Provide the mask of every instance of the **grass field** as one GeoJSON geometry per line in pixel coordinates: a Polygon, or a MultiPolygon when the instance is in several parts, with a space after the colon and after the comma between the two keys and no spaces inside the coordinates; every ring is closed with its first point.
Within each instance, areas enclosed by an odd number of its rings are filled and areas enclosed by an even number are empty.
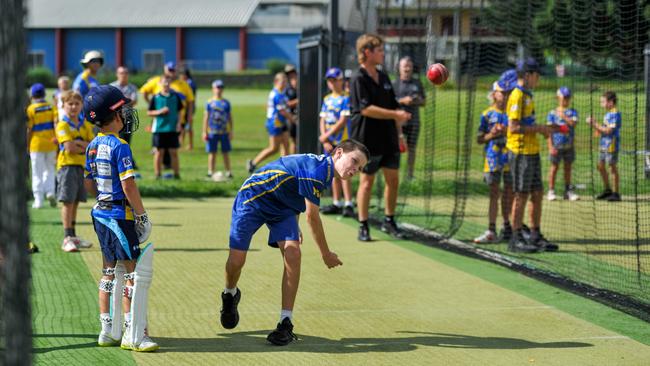
{"type": "MultiPolygon", "coordinates": [[[[256,235],[240,285],[243,293],[240,326],[232,331],[223,331],[218,322],[219,292],[223,285],[222,272],[227,253],[228,214],[231,199],[147,199],[146,203],[155,226],[152,239],[156,246],[154,281],[150,293],[150,332],[163,348],[154,354],[136,354],[113,348],[95,347],[98,328],[96,299],[101,256],[97,247],[78,254],[65,254],[59,248],[57,212],[50,208],[32,212],[32,235],[41,247],[41,252],[33,256],[34,350],[36,365],[130,365],[254,364],[383,365],[401,364],[410,365],[508,365],[531,364],[558,365],[642,365],[650,356],[650,328],[648,324],[604,306],[540,283],[500,267],[405,241],[394,241],[376,232],[377,241],[366,245],[352,240],[356,232],[354,221],[325,218],[325,224],[331,246],[340,256],[345,265],[335,270],[326,270],[309,235],[305,239],[301,285],[294,320],[300,341],[283,348],[269,346],[263,338],[277,323],[281,264],[278,252],[266,246],[266,229],[256,235]]],[[[87,238],[94,238],[85,204],[79,219],[79,233],[87,238]]]]}
{"type": "MultiPolygon", "coordinates": [[[[256,236],[242,280],[242,321],[239,329],[226,333],[218,323],[218,293],[223,285],[222,271],[226,256],[231,199],[218,197],[232,197],[247,174],[243,164],[268,143],[263,124],[267,91],[226,89],[225,96],[233,104],[235,126],[232,157],[234,180],[229,183],[206,182],[207,159],[200,136],[201,107],[195,119],[195,150],[181,152],[181,181],[154,181],[149,133],[143,130],[149,119],[140,102],[141,128],[134,137],[133,150],[143,178],[138,181],[155,226],[152,239],[157,249],[150,318],[152,335],[163,347],[157,354],[145,355],[95,347],[98,328],[96,298],[101,256],[97,247],[79,254],[65,254],[59,249],[62,232],[57,211],[50,209],[32,211],[32,236],[43,252],[33,256],[34,351],[37,364],[260,364],[457,364],[642,365],[650,355],[650,328],[647,323],[496,266],[404,241],[394,241],[373,230],[376,243],[357,243],[355,221],[326,218],[325,223],[331,245],[346,265],[330,272],[322,264],[312,241],[306,239],[302,282],[296,308],[296,331],[302,341],[282,349],[267,346],[263,338],[277,322],[281,265],[278,253],[265,246],[265,232],[256,236]]],[[[560,253],[520,257],[532,265],[575,277],[589,283],[647,299],[648,246],[650,210],[644,200],[630,201],[635,171],[631,155],[624,155],[621,162],[625,203],[615,206],[586,199],[577,203],[555,202],[544,205],[543,231],[563,247],[560,253]]],[[[468,241],[486,229],[487,189],[481,181],[482,151],[472,140],[468,183],[459,187],[457,149],[465,131],[464,112],[457,117],[454,111],[467,95],[449,89],[435,92],[435,108],[424,110],[416,179],[403,185],[399,219],[446,233],[454,222],[462,224],[455,237],[468,241]],[[454,192],[465,189],[462,199],[455,201],[454,192]],[[435,112],[436,125],[426,125],[435,112]],[[453,218],[460,208],[463,216],[453,218]]],[[[600,189],[597,173],[592,170],[589,149],[595,145],[583,123],[578,130],[579,154],[574,182],[586,185],[579,193],[586,196],[600,189]]],[[[77,231],[98,244],[89,222],[87,203],[80,211],[77,231]]],[[[540,117],[553,106],[553,92],[543,91],[535,94],[540,117]]],[[[627,108],[633,100],[629,91],[620,95],[625,122],[633,117],[627,108]]],[[[578,95],[576,104],[583,117],[592,101],[578,95]]],[[[482,104],[478,101],[470,129],[473,141],[482,104]]],[[[629,149],[639,137],[625,133],[623,149],[629,149]]],[[[650,189],[646,180],[635,186],[640,199],[650,189]]],[[[209,96],[208,90],[198,91],[199,107],[209,96]]],[[[504,244],[491,247],[503,253],[504,244]]],[[[382,202],[372,201],[377,209],[382,202]]]]}

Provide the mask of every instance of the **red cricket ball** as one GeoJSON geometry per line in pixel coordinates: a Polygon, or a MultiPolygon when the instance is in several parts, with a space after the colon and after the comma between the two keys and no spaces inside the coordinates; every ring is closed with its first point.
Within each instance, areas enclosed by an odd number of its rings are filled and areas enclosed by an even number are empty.
{"type": "Polygon", "coordinates": [[[431,83],[436,85],[440,85],[444,83],[448,79],[449,73],[447,69],[442,63],[436,63],[429,66],[427,72],[427,77],[431,83]]]}

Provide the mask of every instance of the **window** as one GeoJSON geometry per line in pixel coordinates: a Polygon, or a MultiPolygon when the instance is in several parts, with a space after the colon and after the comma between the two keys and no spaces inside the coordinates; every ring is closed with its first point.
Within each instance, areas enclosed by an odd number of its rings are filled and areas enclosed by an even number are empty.
{"type": "Polygon", "coordinates": [[[143,60],[142,67],[145,72],[159,72],[163,69],[164,61],[164,50],[143,50],[142,53],[143,60]]]}
{"type": "Polygon", "coordinates": [[[29,52],[28,53],[27,58],[28,66],[29,68],[44,67],[44,65],[45,51],[41,50],[33,50],[29,52]]]}

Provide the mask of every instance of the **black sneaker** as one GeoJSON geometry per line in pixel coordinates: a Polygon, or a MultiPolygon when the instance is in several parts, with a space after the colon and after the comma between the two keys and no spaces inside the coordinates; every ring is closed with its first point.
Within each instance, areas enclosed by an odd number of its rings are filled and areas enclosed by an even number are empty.
{"type": "Polygon", "coordinates": [[[385,219],[382,224],[381,229],[384,232],[401,239],[405,237],[404,233],[398,228],[394,220],[387,220],[385,219]]]}
{"type": "Polygon", "coordinates": [[[508,245],[508,250],[512,252],[519,253],[535,253],[540,249],[536,246],[528,243],[528,242],[524,237],[522,231],[517,231],[513,236],[510,241],[508,245]]]}
{"type": "Polygon", "coordinates": [[[220,320],[222,325],[225,329],[232,329],[236,327],[239,321],[239,316],[237,308],[239,302],[241,298],[241,292],[238,288],[235,296],[228,293],[222,292],[221,296],[222,298],[222,308],[220,312],[221,314],[220,320]]]}
{"type": "Polygon", "coordinates": [[[254,172],[256,168],[255,164],[254,164],[252,159],[248,159],[246,163],[246,167],[249,173],[253,173],[254,172]]]}
{"type": "Polygon", "coordinates": [[[372,241],[372,240],[369,233],[369,227],[365,225],[361,225],[359,229],[358,238],[359,241],[368,242],[372,241]]]}
{"type": "Polygon", "coordinates": [[[599,200],[605,200],[609,198],[609,196],[613,194],[612,190],[608,188],[607,187],[600,195],[596,196],[596,199],[599,200]]]}
{"type": "Polygon", "coordinates": [[[522,223],[521,229],[523,237],[526,241],[530,240],[531,234],[531,230],[527,225],[523,224],[522,223]]]}
{"type": "Polygon", "coordinates": [[[540,233],[539,233],[537,238],[535,239],[530,243],[537,247],[539,251],[556,252],[559,250],[559,246],[557,244],[550,242],[540,233]]]}
{"type": "Polygon", "coordinates": [[[320,208],[320,212],[325,215],[341,214],[342,212],[342,207],[334,205],[335,204],[331,204],[320,208]]]}
{"type": "Polygon", "coordinates": [[[344,206],[343,209],[342,216],[344,217],[355,218],[356,216],[354,209],[352,206],[344,206]]]}
{"type": "Polygon", "coordinates": [[[504,226],[501,231],[500,233],[500,237],[501,241],[509,242],[512,237],[513,233],[512,228],[511,226],[504,226]]]}
{"type": "Polygon", "coordinates": [[[612,192],[606,199],[607,201],[612,202],[618,202],[622,201],[622,199],[619,193],[617,192],[612,192]]]}
{"type": "Polygon", "coordinates": [[[282,322],[278,323],[277,328],[273,331],[267,336],[267,341],[275,345],[282,346],[288,345],[290,343],[295,340],[298,340],[298,338],[293,332],[293,326],[290,319],[287,317],[282,320],[282,322]]]}

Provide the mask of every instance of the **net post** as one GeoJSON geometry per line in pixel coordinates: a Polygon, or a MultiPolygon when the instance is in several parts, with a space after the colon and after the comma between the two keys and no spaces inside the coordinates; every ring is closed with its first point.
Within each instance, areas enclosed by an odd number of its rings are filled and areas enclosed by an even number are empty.
{"type": "Polygon", "coordinates": [[[645,45],[644,52],[644,70],[645,92],[646,105],[645,108],[645,140],[644,163],[644,175],[646,179],[650,179],[650,108],[650,43],[645,45]]]}

